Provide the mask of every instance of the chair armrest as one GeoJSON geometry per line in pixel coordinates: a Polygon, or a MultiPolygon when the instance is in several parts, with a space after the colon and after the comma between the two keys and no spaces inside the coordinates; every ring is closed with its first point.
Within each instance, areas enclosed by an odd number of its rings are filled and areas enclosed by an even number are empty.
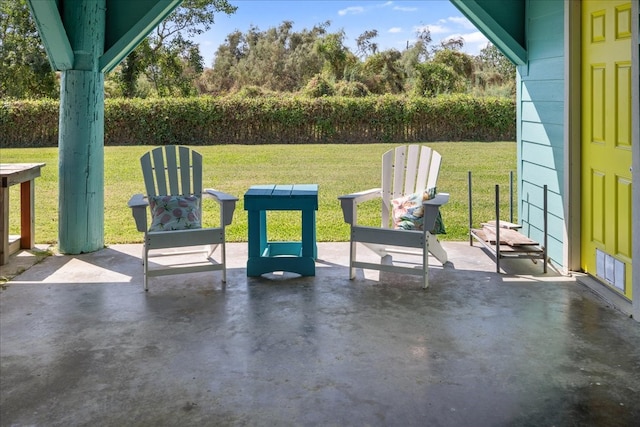
{"type": "Polygon", "coordinates": [[[431,199],[427,200],[423,202],[423,205],[431,205],[440,206],[445,204],[449,201],[450,195],[449,193],[437,193],[435,197],[431,199]]]}
{"type": "Polygon", "coordinates": [[[340,196],[337,198],[340,200],[352,200],[356,202],[356,203],[360,203],[366,201],[379,197],[381,197],[381,188],[374,188],[367,190],[363,191],[340,196]]]}
{"type": "Polygon", "coordinates": [[[381,189],[379,188],[370,189],[337,197],[340,201],[344,219],[345,222],[352,225],[356,225],[357,217],[356,212],[357,208],[357,204],[370,200],[381,197],[381,189]]]}
{"type": "Polygon", "coordinates": [[[133,217],[136,223],[137,230],[141,232],[147,232],[147,207],[149,204],[146,198],[141,194],[135,194],[129,199],[128,205],[132,210],[133,217]]]}
{"type": "Polygon", "coordinates": [[[214,199],[220,206],[221,223],[224,227],[231,224],[235,208],[238,198],[229,194],[213,189],[205,189],[203,193],[203,197],[208,197],[214,199]]]}
{"type": "Polygon", "coordinates": [[[439,212],[440,207],[448,202],[450,197],[449,193],[438,193],[434,198],[427,200],[423,202],[423,208],[424,216],[423,227],[425,231],[429,231],[434,229],[439,212]]]}

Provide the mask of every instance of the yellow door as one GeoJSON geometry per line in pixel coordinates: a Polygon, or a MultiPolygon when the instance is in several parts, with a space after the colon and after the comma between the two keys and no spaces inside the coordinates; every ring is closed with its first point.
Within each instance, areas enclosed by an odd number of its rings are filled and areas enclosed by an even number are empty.
{"type": "Polygon", "coordinates": [[[582,167],[582,269],[631,300],[631,270],[632,245],[631,238],[632,157],[631,150],[631,5],[630,1],[602,0],[584,0],[582,4],[582,167]]]}

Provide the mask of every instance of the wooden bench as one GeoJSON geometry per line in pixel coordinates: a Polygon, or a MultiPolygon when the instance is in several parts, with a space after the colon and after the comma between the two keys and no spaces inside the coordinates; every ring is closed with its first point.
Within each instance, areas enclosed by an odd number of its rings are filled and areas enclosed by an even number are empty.
{"type": "Polygon", "coordinates": [[[0,209],[0,233],[2,240],[0,244],[0,265],[6,264],[11,254],[16,252],[20,249],[32,249],[35,244],[34,232],[35,226],[35,206],[34,202],[35,196],[35,187],[34,180],[41,175],[41,169],[46,163],[24,163],[22,164],[0,164],[0,201],[3,205],[0,209]],[[9,188],[16,184],[20,184],[20,195],[21,207],[20,211],[21,219],[20,236],[9,236],[9,188]]]}

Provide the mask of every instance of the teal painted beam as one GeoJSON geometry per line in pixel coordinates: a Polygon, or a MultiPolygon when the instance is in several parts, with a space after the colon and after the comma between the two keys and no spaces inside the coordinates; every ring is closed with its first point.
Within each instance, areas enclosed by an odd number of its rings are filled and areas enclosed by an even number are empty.
{"type": "Polygon", "coordinates": [[[111,46],[108,49],[100,59],[100,70],[105,73],[109,72],[119,64],[148,34],[177,7],[181,4],[182,0],[158,0],[156,4],[147,12],[111,46]]]}
{"type": "Polygon", "coordinates": [[[483,8],[479,1],[475,0],[450,0],[453,5],[457,8],[508,58],[517,65],[524,65],[527,61],[527,52],[524,46],[518,41],[518,37],[514,33],[516,28],[524,28],[525,24],[525,18],[524,14],[520,14],[514,6],[515,0],[508,1],[494,2],[502,9],[500,13],[505,14],[505,8],[507,8],[507,14],[511,12],[510,20],[518,23],[518,25],[511,25],[510,29],[506,28],[497,21],[492,14],[483,8]]]}
{"type": "Polygon", "coordinates": [[[95,251],[104,248],[104,76],[97,65],[104,49],[106,0],[65,0],[63,18],[75,58],[74,65],[77,69],[63,71],[61,78],[61,91],[59,127],[59,249],[62,253],[75,254],[95,251]]]}
{"type": "Polygon", "coordinates": [[[71,69],[73,67],[74,57],[60,14],[56,1],[27,0],[30,9],[44,46],[53,69],[59,71],[71,69]]]}

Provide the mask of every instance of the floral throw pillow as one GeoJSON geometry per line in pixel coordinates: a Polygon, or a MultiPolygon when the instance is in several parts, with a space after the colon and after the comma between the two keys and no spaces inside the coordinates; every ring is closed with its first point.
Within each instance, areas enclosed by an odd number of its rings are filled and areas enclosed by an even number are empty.
{"type": "MultiPolygon", "coordinates": [[[[424,209],[422,203],[426,200],[432,199],[436,193],[435,187],[422,192],[418,192],[392,200],[392,208],[394,228],[408,230],[423,230],[423,225],[424,209]]],[[[440,234],[444,233],[444,227],[440,215],[437,220],[435,233],[440,234]]]]}
{"type": "Polygon", "coordinates": [[[152,217],[152,222],[149,231],[159,231],[180,230],[201,228],[200,213],[200,201],[199,197],[193,196],[150,196],[149,201],[152,217]]]}

